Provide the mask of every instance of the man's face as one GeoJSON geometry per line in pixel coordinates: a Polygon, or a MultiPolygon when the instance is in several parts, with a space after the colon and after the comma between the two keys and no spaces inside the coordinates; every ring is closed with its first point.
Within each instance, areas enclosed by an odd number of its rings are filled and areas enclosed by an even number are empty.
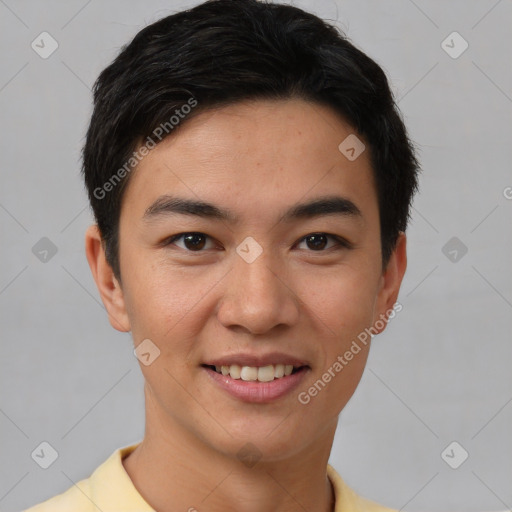
{"type": "MultiPolygon", "coordinates": [[[[328,108],[298,100],[285,101],[254,101],[204,113],[188,121],[147,155],[133,173],[123,199],[120,221],[120,258],[122,297],[117,310],[109,309],[115,328],[132,331],[135,347],[148,338],[161,352],[149,366],[141,364],[154,421],[162,429],[179,427],[223,453],[234,454],[249,440],[270,460],[297,453],[335,428],[337,417],[354,392],[364,369],[370,345],[359,342],[360,351],[338,371],[332,371],[336,361],[350,349],[354,340],[394,304],[403,272],[388,279],[382,268],[377,196],[367,149],[352,162],[337,147],[354,131],[328,108]],[[224,363],[250,367],[275,366],[260,373],[265,380],[279,364],[292,364],[300,370],[268,382],[248,381],[217,373],[214,366],[224,363]],[[172,212],[164,204],[169,197],[208,203],[231,213],[235,220],[172,212]],[[327,198],[341,198],[341,207],[330,213],[282,216],[294,206],[327,198]],[[315,394],[304,394],[331,367],[331,379],[315,394]],[[185,234],[173,242],[168,240],[180,234],[185,234]]],[[[253,368],[243,375],[254,378],[253,368]]],[[[236,366],[228,370],[236,376],[236,366]]]]}

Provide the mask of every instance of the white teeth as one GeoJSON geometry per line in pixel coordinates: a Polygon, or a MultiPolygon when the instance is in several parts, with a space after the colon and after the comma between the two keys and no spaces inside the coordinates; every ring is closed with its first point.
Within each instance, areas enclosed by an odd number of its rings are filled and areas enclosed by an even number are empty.
{"type": "Polygon", "coordinates": [[[231,365],[229,368],[229,373],[232,379],[240,379],[241,375],[241,367],[238,365],[231,365]]]}
{"type": "Polygon", "coordinates": [[[275,374],[273,365],[269,365],[264,367],[259,367],[257,373],[257,377],[258,381],[265,382],[269,382],[274,380],[274,374],[275,374]]]}
{"type": "Polygon", "coordinates": [[[243,366],[241,370],[240,376],[242,380],[247,381],[254,381],[258,379],[258,368],[254,367],[243,366]]]}
{"type": "Polygon", "coordinates": [[[232,365],[215,366],[216,372],[225,376],[229,375],[232,379],[241,379],[245,381],[251,381],[270,382],[276,379],[291,375],[294,367],[291,365],[275,364],[277,365],[269,365],[262,367],[256,367],[232,365]]]}

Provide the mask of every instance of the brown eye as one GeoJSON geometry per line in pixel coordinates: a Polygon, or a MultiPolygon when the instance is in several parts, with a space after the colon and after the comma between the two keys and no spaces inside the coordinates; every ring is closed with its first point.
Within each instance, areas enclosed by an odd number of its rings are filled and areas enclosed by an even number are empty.
{"type": "Polygon", "coordinates": [[[323,234],[314,234],[306,236],[305,239],[306,243],[310,249],[319,250],[324,249],[328,242],[327,239],[328,237],[323,234]]]}
{"type": "MultiPolygon", "coordinates": [[[[313,233],[304,237],[301,241],[301,243],[306,243],[308,249],[313,251],[320,252],[324,251],[324,250],[328,244],[329,239],[337,241],[336,242],[335,246],[348,248],[349,246],[348,242],[339,237],[335,235],[331,235],[326,233],[313,233]]],[[[327,248],[329,249],[334,248],[332,246],[327,248]]]]}
{"type": "Polygon", "coordinates": [[[206,244],[206,240],[210,238],[206,235],[202,233],[196,232],[191,232],[189,233],[183,233],[176,235],[172,237],[167,241],[165,245],[169,245],[174,244],[178,239],[183,239],[184,247],[179,247],[191,252],[200,252],[204,248],[206,244]]]}

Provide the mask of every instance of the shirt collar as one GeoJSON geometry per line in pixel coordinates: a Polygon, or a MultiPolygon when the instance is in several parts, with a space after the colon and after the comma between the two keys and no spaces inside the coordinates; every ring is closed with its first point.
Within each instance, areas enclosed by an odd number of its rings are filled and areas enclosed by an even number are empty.
{"type": "Polygon", "coordinates": [[[154,512],[154,510],[144,499],[137,490],[125,469],[122,463],[122,459],[129,455],[141,443],[137,443],[117,450],[100,466],[93,473],[90,478],[90,497],[95,506],[102,512],[154,512]],[[111,492],[114,488],[117,492],[111,492]]]}

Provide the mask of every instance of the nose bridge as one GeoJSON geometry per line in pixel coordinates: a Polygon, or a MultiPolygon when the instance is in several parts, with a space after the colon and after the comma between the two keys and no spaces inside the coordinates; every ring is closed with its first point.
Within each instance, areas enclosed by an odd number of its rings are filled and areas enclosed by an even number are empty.
{"type": "Polygon", "coordinates": [[[228,274],[224,297],[218,313],[219,319],[226,327],[236,325],[241,326],[252,332],[265,332],[280,324],[292,324],[298,320],[298,311],[297,302],[289,284],[285,283],[284,277],[280,277],[282,267],[276,260],[270,252],[256,249],[251,241],[247,241],[247,245],[242,244],[238,247],[232,271],[228,274]]]}

